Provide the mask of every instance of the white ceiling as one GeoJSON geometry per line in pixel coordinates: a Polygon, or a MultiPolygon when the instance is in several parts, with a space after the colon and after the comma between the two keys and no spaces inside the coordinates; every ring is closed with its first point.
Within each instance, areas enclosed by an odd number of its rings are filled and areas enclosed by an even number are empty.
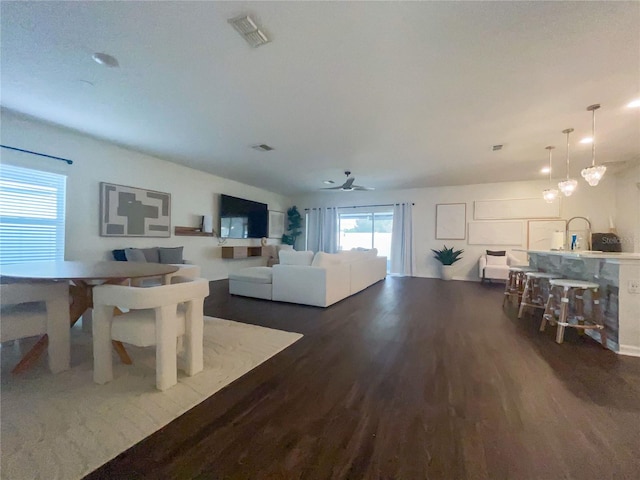
{"type": "Polygon", "coordinates": [[[590,161],[590,147],[576,143],[590,132],[589,104],[598,103],[598,162],[637,160],[640,156],[640,109],[627,109],[624,105],[640,96],[640,2],[8,2],[1,2],[1,102],[4,107],[74,129],[204,171],[287,195],[317,190],[326,178],[342,183],[345,169],[353,170],[358,184],[384,189],[536,179],[546,159],[545,145],[556,144],[556,175],[564,175],[564,128],[575,127],[572,176],[590,161]],[[244,12],[253,15],[273,42],[252,50],[226,21],[244,12]],[[121,68],[108,69],[91,61],[92,52],[106,52],[118,58],[121,68]],[[266,154],[249,148],[255,143],[267,143],[276,149],[266,154]],[[491,152],[492,144],[505,144],[502,152],[491,152]]]}

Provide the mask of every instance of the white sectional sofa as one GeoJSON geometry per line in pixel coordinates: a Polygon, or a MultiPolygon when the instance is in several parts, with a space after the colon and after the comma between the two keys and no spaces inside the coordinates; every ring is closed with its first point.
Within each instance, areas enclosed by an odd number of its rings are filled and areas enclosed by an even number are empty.
{"type": "Polygon", "coordinates": [[[385,278],[386,274],[386,257],[377,256],[377,251],[373,249],[368,251],[351,251],[335,254],[289,251],[280,251],[280,263],[270,267],[252,267],[229,275],[230,294],[322,307],[327,307],[385,278]],[[271,284],[268,283],[269,272],[271,276],[271,284]]]}

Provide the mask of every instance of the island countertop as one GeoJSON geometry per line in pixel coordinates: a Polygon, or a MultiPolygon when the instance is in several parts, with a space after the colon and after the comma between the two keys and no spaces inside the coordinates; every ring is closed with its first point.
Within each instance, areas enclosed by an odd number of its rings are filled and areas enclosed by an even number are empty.
{"type": "MultiPolygon", "coordinates": [[[[640,291],[637,286],[640,282],[640,253],[586,251],[538,250],[520,249],[528,254],[530,265],[543,272],[558,274],[562,277],[593,282],[598,284],[604,294],[601,301],[604,323],[608,338],[607,343],[609,348],[621,354],[636,356],[640,357],[640,291]]],[[[600,341],[600,334],[590,329],[587,334],[600,341]]]]}
{"type": "Polygon", "coordinates": [[[556,255],[571,258],[596,259],[602,259],[608,261],[624,261],[631,260],[640,261],[640,253],[618,252],[587,251],[585,250],[538,250],[514,249],[514,251],[518,251],[525,252],[529,254],[556,255]]]}

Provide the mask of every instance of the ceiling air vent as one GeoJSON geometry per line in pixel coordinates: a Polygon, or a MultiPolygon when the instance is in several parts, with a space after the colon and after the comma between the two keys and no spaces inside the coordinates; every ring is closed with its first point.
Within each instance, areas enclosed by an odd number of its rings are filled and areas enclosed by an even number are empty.
{"type": "Polygon", "coordinates": [[[259,151],[266,152],[274,150],[274,148],[266,144],[257,144],[259,145],[254,145],[250,148],[252,148],[259,151]]]}
{"type": "Polygon", "coordinates": [[[241,16],[227,20],[241,35],[247,42],[251,46],[255,48],[270,42],[265,33],[259,29],[254,20],[247,15],[241,16]]]}
{"type": "Polygon", "coordinates": [[[492,151],[498,151],[502,150],[503,146],[502,144],[497,144],[499,145],[493,145],[492,147],[492,151]]]}

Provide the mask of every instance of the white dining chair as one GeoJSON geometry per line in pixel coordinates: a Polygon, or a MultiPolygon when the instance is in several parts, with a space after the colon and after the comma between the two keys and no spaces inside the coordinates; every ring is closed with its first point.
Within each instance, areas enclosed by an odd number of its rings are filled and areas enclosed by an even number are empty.
{"type": "Polygon", "coordinates": [[[191,376],[203,370],[203,300],[209,293],[209,281],[201,278],[196,279],[179,276],[172,279],[173,284],[144,288],[130,286],[108,285],[97,286],[93,290],[93,332],[94,382],[102,384],[113,380],[113,370],[111,348],[111,339],[143,347],[156,346],[156,387],[161,391],[177,384],[178,338],[184,346],[182,357],[185,373],[191,376]],[[129,310],[125,313],[114,317],[114,307],[129,310]]]}
{"type": "Polygon", "coordinates": [[[0,284],[0,342],[5,342],[40,335],[46,334],[48,338],[48,362],[51,373],[57,373],[69,369],[70,363],[70,332],[69,287],[68,282],[40,282],[36,283],[18,283],[0,284]]]}

